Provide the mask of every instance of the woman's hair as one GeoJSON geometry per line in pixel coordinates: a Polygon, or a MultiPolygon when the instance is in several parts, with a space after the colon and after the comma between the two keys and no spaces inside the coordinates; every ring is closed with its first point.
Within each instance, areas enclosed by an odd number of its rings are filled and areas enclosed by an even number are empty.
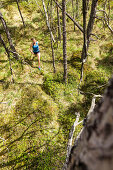
{"type": "Polygon", "coordinates": [[[31,38],[31,40],[35,40],[35,38],[31,38]]]}

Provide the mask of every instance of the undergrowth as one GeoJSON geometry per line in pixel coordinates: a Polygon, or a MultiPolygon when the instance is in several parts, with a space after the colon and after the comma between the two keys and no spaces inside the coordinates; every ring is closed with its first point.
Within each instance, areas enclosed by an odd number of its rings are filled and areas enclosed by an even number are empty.
{"type": "MultiPolygon", "coordinates": [[[[6,21],[14,44],[24,63],[18,62],[11,55],[11,61],[13,72],[14,84],[11,83],[11,75],[8,58],[3,47],[0,44],[0,59],[1,65],[0,72],[0,88],[1,92],[0,97],[0,108],[1,112],[0,117],[1,120],[0,125],[0,137],[6,138],[5,145],[0,140],[0,153],[2,157],[0,159],[0,169],[52,169],[61,169],[65,160],[68,137],[70,129],[76,118],[76,113],[80,111],[80,121],[86,117],[91,104],[92,94],[103,94],[105,88],[113,70],[112,67],[113,62],[112,58],[113,54],[113,50],[112,37],[107,29],[100,34],[100,29],[103,25],[96,21],[97,26],[96,28],[96,32],[101,39],[90,44],[88,57],[87,61],[84,65],[84,79],[79,87],[80,80],[81,56],[83,37],[82,33],[76,28],[75,32],[73,32],[73,24],[69,19],[67,23],[67,51],[68,73],[68,78],[66,86],[63,81],[63,68],[62,45],[62,41],[54,44],[56,74],[53,73],[50,39],[49,33],[47,29],[44,16],[37,7],[37,5],[31,2],[23,1],[20,2],[21,9],[25,20],[26,26],[24,29],[17,8],[16,3],[7,1],[2,2],[4,6],[1,10],[6,21]],[[39,42],[41,54],[41,71],[38,70],[38,62],[37,58],[30,54],[29,47],[31,43],[30,41],[31,37],[35,37],[39,42]],[[83,95],[79,93],[78,88],[84,93],[83,95]],[[7,150],[6,146],[8,147],[9,151],[7,150]]],[[[0,25],[0,32],[2,35],[7,46],[8,46],[7,38],[3,29],[2,25],[0,25]]],[[[77,136],[82,127],[82,124],[75,129],[74,138],[77,136]]],[[[54,16],[55,20],[53,23],[53,27],[56,22],[56,16],[54,16]]],[[[57,36],[55,38],[57,41],[57,36]]]]}

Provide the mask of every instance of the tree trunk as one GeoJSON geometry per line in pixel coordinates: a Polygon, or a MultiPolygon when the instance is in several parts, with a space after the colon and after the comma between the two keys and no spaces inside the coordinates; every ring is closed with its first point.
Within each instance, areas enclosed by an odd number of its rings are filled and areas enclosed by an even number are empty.
{"type": "Polygon", "coordinates": [[[86,32],[86,23],[87,9],[87,0],[82,0],[82,4],[83,14],[83,41],[84,39],[83,44],[82,57],[83,58],[87,58],[87,42],[86,35],[87,37],[86,32]]]}
{"type": "Polygon", "coordinates": [[[86,28],[86,19],[88,4],[87,0],[83,0],[83,32],[84,42],[82,52],[81,59],[82,63],[81,65],[81,69],[80,84],[83,78],[83,74],[84,64],[86,62],[87,58],[87,54],[90,42],[90,38],[92,31],[95,19],[96,12],[96,8],[98,0],[92,0],[91,10],[90,15],[89,21],[87,27],[87,31],[86,28]]]}
{"type": "Polygon", "coordinates": [[[51,0],[50,5],[50,25],[52,31],[53,19],[53,1],[51,0]]]}
{"type": "Polygon", "coordinates": [[[64,70],[64,82],[67,83],[67,59],[66,46],[66,1],[64,0],[62,0],[62,18],[63,32],[63,56],[64,70]]]}
{"type": "Polygon", "coordinates": [[[98,0],[93,0],[92,3],[90,16],[87,28],[87,49],[88,51],[90,41],[90,37],[92,32],[93,27],[96,15],[96,8],[98,0]]]}
{"type": "MultiPolygon", "coordinates": [[[[87,53],[89,46],[90,42],[90,38],[92,31],[95,19],[96,13],[96,8],[98,0],[92,0],[92,2],[90,16],[88,23],[86,33],[87,35],[86,40],[87,38],[86,42],[87,40],[87,49],[86,53],[87,53]]],[[[85,50],[83,46],[82,54],[83,54],[81,58],[82,60],[86,60],[87,59],[87,55],[85,55],[85,51],[83,50],[85,50]]],[[[87,7],[86,5],[86,9],[87,11],[87,7]]]]}
{"type": "Polygon", "coordinates": [[[53,44],[52,37],[51,39],[51,43],[52,55],[53,62],[53,66],[54,74],[56,72],[55,63],[55,58],[54,53],[53,44]]]}
{"type": "MultiPolygon", "coordinates": [[[[9,31],[6,23],[3,17],[1,11],[0,13],[0,18],[3,26],[6,33],[7,37],[10,47],[13,52],[16,52],[16,50],[13,44],[9,31]]],[[[17,54],[15,53],[14,55],[15,59],[19,60],[17,59],[19,59],[17,54]]]]}
{"type": "MultiPolygon", "coordinates": [[[[87,37],[86,32],[86,23],[87,9],[87,0],[82,0],[82,4],[83,16],[83,45],[82,54],[81,58],[84,59],[88,58],[87,57],[87,42],[86,35],[87,37]]],[[[83,77],[84,62],[84,61],[83,59],[82,61],[81,70],[80,83],[82,81],[83,77]]]]}
{"type": "MultiPolygon", "coordinates": [[[[50,33],[51,45],[52,52],[53,66],[53,71],[55,74],[56,70],[55,65],[55,61],[54,50],[52,38],[50,33]]],[[[53,7],[52,1],[53,0],[51,0],[50,9],[51,9],[50,12],[51,10],[50,15],[50,25],[52,31],[53,24],[53,20],[52,7],[53,9],[52,5],[53,7]]]]}
{"type": "Polygon", "coordinates": [[[68,166],[67,170],[113,170],[113,122],[113,76],[111,80],[110,80],[108,88],[107,88],[103,97],[100,101],[95,107],[93,111],[90,115],[89,119],[87,119],[84,129],[81,134],[81,138],[79,139],[78,144],[77,146],[73,146],[68,164],[68,166]]]}
{"type": "Polygon", "coordinates": [[[8,50],[8,49],[5,44],[4,40],[2,38],[0,33],[0,39],[1,43],[5,49],[8,57],[10,67],[11,75],[11,80],[14,84],[13,73],[11,65],[10,54],[10,52],[8,50]]]}
{"type": "MultiPolygon", "coordinates": [[[[43,6],[45,13],[46,17],[46,21],[50,34],[51,46],[52,52],[53,64],[54,74],[56,72],[55,65],[55,59],[54,55],[53,42],[55,41],[53,36],[49,22],[49,21],[46,9],[44,0],[42,0],[43,4],[43,6]]],[[[52,25],[51,24],[51,26],[52,26],[52,25]]]]}
{"type": "MultiPolygon", "coordinates": [[[[74,0],[72,0],[72,4],[73,16],[74,21],[75,20],[75,16],[74,5],[74,0]]],[[[74,25],[74,32],[75,30],[75,23],[74,25]]]]}
{"type": "MultiPolygon", "coordinates": [[[[58,29],[58,38],[61,42],[61,29],[60,22],[59,9],[57,5],[57,17],[58,29]]],[[[59,0],[57,0],[57,1],[58,1],[59,0]]]]}
{"type": "Polygon", "coordinates": [[[19,5],[19,1],[17,0],[16,0],[18,9],[23,23],[24,28],[25,27],[25,23],[20,9],[19,5]]]}
{"type": "Polygon", "coordinates": [[[79,0],[76,0],[76,18],[80,17],[79,16],[79,0]]]}
{"type": "Polygon", "coordinates": [[[49,21],[46,8],[44,0],[42,0],[44,10],[46,18],[46,23],[51,35],[53,43],[54,41],[55,43],[54,37],[52,33],[49,21]]]}

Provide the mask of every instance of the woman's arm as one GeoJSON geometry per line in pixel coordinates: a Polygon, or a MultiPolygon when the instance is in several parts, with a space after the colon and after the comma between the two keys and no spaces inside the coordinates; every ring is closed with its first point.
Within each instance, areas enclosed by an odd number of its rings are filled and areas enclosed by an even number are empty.
{"type": "Polygon", "coordinates": [[[33,55],[32,47],[32,43],[30,46],[30,51],[33,55]]]}

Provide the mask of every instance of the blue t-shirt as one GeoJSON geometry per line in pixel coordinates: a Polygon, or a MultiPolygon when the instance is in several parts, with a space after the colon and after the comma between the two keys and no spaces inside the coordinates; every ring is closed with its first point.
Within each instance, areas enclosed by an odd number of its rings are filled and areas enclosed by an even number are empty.
{"type": "Polygon", "coordinates": [[[37,41],[35,45],[33,43],[32,49],[33,47],[33,52],[39,52],[39,48],[38,43],[37,41]]]}

